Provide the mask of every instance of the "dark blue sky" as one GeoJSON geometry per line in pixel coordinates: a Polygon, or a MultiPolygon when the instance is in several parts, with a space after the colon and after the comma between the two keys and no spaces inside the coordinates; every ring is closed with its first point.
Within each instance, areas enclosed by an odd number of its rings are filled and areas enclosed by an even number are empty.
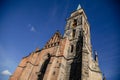
{"type": "Polygon", "coordinates": [[[120,80],[120,63],[119,65],[120,59],[120,35],[119,37],[120,31],[120,26],[119,22],[120,22],[119,2],[116,0],[0,0],[0,80],[7,80],[10,73],[9,72],[13,73],[22,58],[22,57],[26,56],[30,53],[36,49],[36,47],[42,48],[49,39],[55,32],[57,30],[59,30],[63,35],[64,31],[65,25],[66,24],[65,19],[69,17],[72,11],[73,12],[77,7],[80,3],[85,12],[88,18],[89,24],[90,22],[91,34],[92,46],[93,50],[97,50],[99,57],[99,61],[100,67],[102,71],[105,75],[107,79],[108,80],[120,80]]]}

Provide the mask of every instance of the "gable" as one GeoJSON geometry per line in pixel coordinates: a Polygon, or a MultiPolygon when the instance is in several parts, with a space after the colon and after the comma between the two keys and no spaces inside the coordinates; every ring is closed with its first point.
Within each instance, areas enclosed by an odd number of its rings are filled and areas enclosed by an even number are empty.
{"type": "Polygon", "coordinates": [[[57,31],[46,44],[44,48],[48,48],[53,47],[59,45],[60,41],[62,37],[59,31],[57,31]]]}

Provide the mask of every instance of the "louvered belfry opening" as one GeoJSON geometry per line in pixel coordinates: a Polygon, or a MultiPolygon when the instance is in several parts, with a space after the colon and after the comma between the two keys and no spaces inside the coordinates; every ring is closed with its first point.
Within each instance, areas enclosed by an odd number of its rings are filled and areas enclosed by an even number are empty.
{"type": "Polygon", "coordinates": [[[76,27],[77,25],[77,19],[74,19],[73,22],[73,26],[76,27]]]}
{"type": "Polygon", "coordinates": [[[73,29],[72,37],[75,38],[75,37],[76,33],[75,35],[76,31],[77,30],[73,29]]]}

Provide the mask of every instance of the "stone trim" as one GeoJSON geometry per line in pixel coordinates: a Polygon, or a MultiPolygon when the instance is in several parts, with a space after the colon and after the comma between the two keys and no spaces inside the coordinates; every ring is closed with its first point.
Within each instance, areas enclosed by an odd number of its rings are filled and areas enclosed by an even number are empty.
{"type": "Polygon", "coordinates": [[[102,75],[102,72],[100,71],[95,70],[91,69],[88,65],[89,70],[93,71],[94,72],[101,73],[102,75]]]}

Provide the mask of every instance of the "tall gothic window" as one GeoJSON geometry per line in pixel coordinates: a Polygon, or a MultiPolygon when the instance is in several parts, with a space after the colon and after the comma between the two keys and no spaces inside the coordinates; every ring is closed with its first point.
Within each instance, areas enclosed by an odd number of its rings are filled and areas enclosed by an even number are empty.
{"type": "Polygon", "coordinates": [[[72,36],[74,39],[75,35],[76,31],[77,30],[73,29],[72,36]]]}
{"type": "Polygon", "coordinates": [[[49,55],[48,53],[47,58],[44,63],[43,63],[39,73],[38,76],[38,80],[43,80],[44,76],[45,73],[48,65],[50,61],[50,57],[51,59],[50,54],[49,55]]]}
{"type": "Polygon", "coordinates": [[[71,54],[73,52],[74,48],[73,44],[72,46],[71,44],[71,54]]]}

